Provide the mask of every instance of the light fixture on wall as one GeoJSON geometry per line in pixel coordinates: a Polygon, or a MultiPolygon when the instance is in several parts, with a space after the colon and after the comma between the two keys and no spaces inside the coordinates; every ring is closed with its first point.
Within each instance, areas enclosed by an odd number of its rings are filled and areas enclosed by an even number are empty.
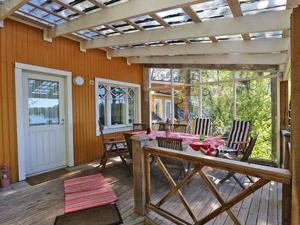
{"type": "Polygon", "coordinates": [[[77,76],[73,78],[73,83],[77,86],[82,86],[84,83],[84,78],[81,76],[77,76]]]}

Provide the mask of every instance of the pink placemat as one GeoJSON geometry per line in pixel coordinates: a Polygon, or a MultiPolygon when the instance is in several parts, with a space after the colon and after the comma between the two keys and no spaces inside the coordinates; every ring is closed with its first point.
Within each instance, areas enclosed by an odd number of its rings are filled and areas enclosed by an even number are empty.
{"type": "Polygon", "coordinates": [[[100,173],[95,175],[91,175],[67,180],[64,182],[65,200],[65,213],[75,212],[76,211],[94,207],[108,204],[115,203],[118,199],[111,186],[104,177],[100,173]]]}

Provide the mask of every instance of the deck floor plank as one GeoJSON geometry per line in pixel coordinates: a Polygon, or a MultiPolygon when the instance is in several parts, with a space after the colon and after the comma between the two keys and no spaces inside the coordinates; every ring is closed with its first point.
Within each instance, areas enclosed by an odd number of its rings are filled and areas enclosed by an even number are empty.
{"type": "MultiPolygon", "coordinates": [[[[34,186],[24,185],[23,183],[14,185],[12,190],[0,191],[0,225],[31,225],[35,224],[44,225],[53,225],[56,216],[63,214],[64,208],[63,179],[60,178],[55,180],[50,181],[34,186]]],[[[273,225],[282,224],[281,213],[282,185],[274,182],[272,182],[257,191],[246,199],[234,206],[232,210],[239,219],[241,224],[252,225],[273,225]]],[[[132,178],[122,165],[117,163],[113,165],[109,165],[103,174],[112,186],[119,199],[117,204],[125,224],[130,225],[143,225],[144,218],[134,212],[134,204],[133,195],[132,178]]],[[[216,199],[211,193],[201,177],[195,176],[182,191],[192,210],[199,220],[220,205],[216,199]]],[[[170,186],[154,164],[152,171],[153,173],[151,183],[152,202],[156,203],[170,190],[170,186]]],[[[181,218],[192,222],[190,217],[178,197],[174,196],[167,202],[162,205],[164,209],[175,214],[181,218]]],[[[217,186],[220,193],[226,201],[242,190],[240,188],[235,181],[231,179],[223,184],[217,186]]],[[[233,224],[228,214],[225,212],[206,224],[210,225],[229,225],[233,224]]],[[[157,224],[162,225],[169,225],[173,223],[150,211],[147,216],[157,224]]],[[[212,170],[206,170],[210,180],[216,181],[224,176],[227,172],[212,170]]]]}

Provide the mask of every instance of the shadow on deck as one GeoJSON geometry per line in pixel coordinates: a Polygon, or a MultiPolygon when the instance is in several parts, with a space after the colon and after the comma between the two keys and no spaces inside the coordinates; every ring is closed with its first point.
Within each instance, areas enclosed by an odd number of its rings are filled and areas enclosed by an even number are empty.
{"type": "MultiPolygon", "coordinates": [[[[10,190],[0,190],[0,224],[6,225],[17,224],[27,225],[27,224],[50,225],[54,224],[55,217],[63,213],[64,206],[63,179],[61,178],[34,186],[30,186],[24,182],[14,184],[10,190]]],[[[238,217],[242,224],[282,224],[281,219],[281,199],[282,185],[275,182],[271,182],[232,208],[232,210],[238,217]]],[[[121,213],[124,223],[130,225],[137,225],[144,224],[144,218],[134,213],[133,204],[133,192],[132,177],[124,167],[119,163],[109,164],[103,174],[108,178],[119,198],[118,207],[121,213]]],[[[198,218],[201,218],[220,205],[210,192],[200,177],[194,177],[187,187],[183,188],[183,193],[198,218]]],[[[152,202],[157,202],[170,188],[164,177],[154,165],[152,179],[152,202]]],[[[177,215],[181,218],[191,222],[188,214],[180,202],[176,195],[163,205],[163,208],[177,215]]],[[[241,190],[234,180],[230,180],[218,188],[225,200],[241,190]]],[[[234,224],[225,212],[208,223],[216,225],[225,224],[234,224]]],[[[75,167],[72,171],[76,176],[89,173],[87,171],[92,170],[98,164],[91,164],[79,167],[75,167]]],[[[157,224],[173,224],[152,212],[146,216],[157,224]]],[[[214,181],[224,176],[225,172],[216,170],[206,171],[214,181]]]]}

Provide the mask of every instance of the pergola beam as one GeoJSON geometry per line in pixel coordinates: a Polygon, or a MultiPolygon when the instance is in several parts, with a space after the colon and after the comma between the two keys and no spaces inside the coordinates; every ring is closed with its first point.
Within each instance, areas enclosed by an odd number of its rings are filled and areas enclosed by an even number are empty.
{"type": "Polygon", "coordinates": [[[218,64],[216,65],[222,64],[226,65],[227,64],[239,64],[250,65],[248,64],[257,65],[275,65],[284,64],[286,60],[287,54],[277,53],[279,54],[239,54],[217,55],[208,55],[186,56],[164,56],[158,57],[160,56],[152,57],[129,57],[128,60],[131,64],[218,64]]]}
{"type": "Polygon", "coordinates": [[[249,41],[228,41],[213,43],[204,43],[184,45],[155,46],[151,47],[137,48],[130,48],[118,50],[113,50],[108,53],[112,57],[121,57],[144,56],[164,56],[187,55],[215,54],[245,53],[268,53],[286,51],[288,50],[290,40],[287,38],[282,39],[261,39],[249,41]]]}
{"type": "Polygon", "coordinates": [[[3,5],[0,5],[0,21],[4,20],[6,18],[12,14],[20,7],[29,0],[4,0],[3,5]]]}
{"type": "Polygon", "coordinates": [[[163,41],[175,39],[179,39],[194,38],[236,34],[261,32],[270,31],[275,31],[289,29],[290,25],[290,18],[291,10],[285,10],[281,11],[274,11],[240,17],[219,19],[211,20],[198,23],[160,29],[150,30],[127,34],[98,39],[82,43],[83,47],[87,49],[103,47],[108,47],[118,45],[126,45],[159,41],[163,41]]]}
{"type": "Polygon", "coordinates": [[[156,0],[146,1],[136,0],[132,0],[125,3],[116,6],[110,7],[105,8],[99,12],[93,13],[86,15],[82,16],[79,18],[63,24],[59,25],[48,30],[48,34],[49,38],[60,36],[80,30],[98,26],[108,24],[119,21],[128,19],[134,17],[169,9],[176,7],[183,7],[195,3],[207,1],[208,0],[156,0]]]}

